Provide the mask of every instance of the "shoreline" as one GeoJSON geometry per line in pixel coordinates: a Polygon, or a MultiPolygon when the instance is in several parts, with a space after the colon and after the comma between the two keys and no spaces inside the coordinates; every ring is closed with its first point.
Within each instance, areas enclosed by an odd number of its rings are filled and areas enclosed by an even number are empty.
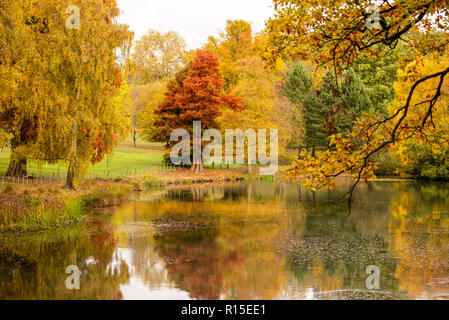
{"type": "Polygon", "coordinates": [[[172,171],[168,174],[161,173],[152,175],[133,176],[119,179],[105,179],[83,180],[78,183],[77,190],[68,190],[63,188],[63,183],[25,184],[8,184],[1,188],[0,197],[0,233],[17,233],[32,232],[62,228],[79,223],[84,223],[90,209],[116,206],[128,200],[131,195],[137,193],[156,188],[163,188],[167,186],[203,184],[210,183],[244,181],[246,176],[243,169],[229,169],[225,170],[207,169],[202,173],[194,173],[187,170],[172,171]]]}
{"type": "MultiPolygon", "coordinates": [[[[134,176],[117,179],[98,179],[81,181],[76,191],[63,189],[63,183],[31,184],[8,184],[1,189],[0,196],[0,233],[6,233],[10,232],[17,233],[41,231],[62,228],[78,223],[84,223],[90,209],[97,208],[116,206],[128,200],[132,194],[160,188],[225,182],[260,181],[266,181],[264,177],[253,174],[249,176],[243,168],[241,169],[206,169],[201,173],[193,173],[189,169],[145,175],[134,176]]],[[[395,177],[379,177],[369,181],[388,182],[411,182],[420,180],[395,177]]],[[[350,175],[346,175],[339,178],[355,178],[350,175]]],[[[271,176],[269,181],[273,181],[273,176],[271,176]]]]}

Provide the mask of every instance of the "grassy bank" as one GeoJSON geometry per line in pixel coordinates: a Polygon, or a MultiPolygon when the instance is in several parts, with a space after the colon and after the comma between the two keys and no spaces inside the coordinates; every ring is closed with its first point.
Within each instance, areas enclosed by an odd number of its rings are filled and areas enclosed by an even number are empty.
{"type": "Polygon", "coordinates": [[[94,207],[108,206],[117,204],[124,200],[134,189],[129,183],[106,181],[90,181],[81,183],[77,191],[65,190],[61,184],[35,185],[6,185],[0,192],[0,232],[25,232],[47,230],[64,227],[75,224],[84,223],[87,219],[87,209],[94,207]]]}
{"type": "Polygon", "coordinates": [[[155,173],[151,175],[134,176],[121,179],[81,181],[76,191],[63,189],[63,183],[21,185],[9,184],[0,189],[0,232],[23,232],[47,230],[87,222],[87,209],[95,207],[102,207],[118,205],[134,192],[158,189],[171,185],[190,185],[204,183],[245,181],[252,178],[247,176],[244,169],[205,169],[203,173],[194,173],[187,169],[155,173]]]}
{"type": "Polygon", "coordinates": [[[61,205],[51,208],[46,208],[44,204],[39,204],[35,209],[19,212],[13,209],[8,209],[2,210],[0,217],[0,231],[16,231],[23,232],[54,229],[83,222],[85,220],[84,211],[84,207],[81,201],[77,199],[63,201],[61,205]]]}

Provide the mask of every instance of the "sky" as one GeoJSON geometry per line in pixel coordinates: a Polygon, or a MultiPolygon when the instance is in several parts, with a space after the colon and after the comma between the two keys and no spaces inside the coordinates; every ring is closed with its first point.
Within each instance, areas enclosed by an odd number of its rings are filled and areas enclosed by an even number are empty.
{"type": "Polygon", "coordinates": [[[274,6],[271,0],[117,0],[121,13],[119,20],[122,23],[128,24],[135,33],[135,39],[137,40],[150,29],[152,29],[164,32],[171,31],[177,31],[186,40],[188,49],[196,49],[201,47],[210,35],[216,35],[224,29],[227,20],[241,19],[251,22],[254,32],[258,32],[264,29],[265,23],[274,13],[274,6]]]}

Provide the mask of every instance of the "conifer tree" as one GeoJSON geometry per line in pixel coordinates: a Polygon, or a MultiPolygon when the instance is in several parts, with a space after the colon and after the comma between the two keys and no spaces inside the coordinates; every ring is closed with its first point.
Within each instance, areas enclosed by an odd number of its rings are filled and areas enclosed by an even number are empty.
{"type": "Polygon", "coordinates": [[[289,73],[283,87],[283,94],[293,103],[298,107],[302,109],[305,126],[305,132],[304,147],[311,150],[314,155],[316,149],[320,149],[327,148],[329,144],[329,138],[332,134],[339,133],[346,136],[352,129],[355,119],[364,112],[368,112],[371,108],[371,102],[365,91],[363,83],[353,69],[347,71],[340,86],[337,83],[338,80],[332,71],[328,71],[317,88],[313,86],[313,78],[300,62],[289,73]]]}

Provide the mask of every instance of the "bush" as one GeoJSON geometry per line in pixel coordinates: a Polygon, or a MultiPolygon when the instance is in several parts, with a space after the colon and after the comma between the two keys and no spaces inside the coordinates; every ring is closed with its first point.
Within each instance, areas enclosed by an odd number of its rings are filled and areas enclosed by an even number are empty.
{"type": "Polygon", "coordinates": [[[149,188],[153,188],[162,186],[166,185],[165,181],[162,180],[156,177],[152,176],[148,175],[150,176],[145,176],[144,180],[143,181],[144,185],[149,188]]]}
{"type": "Polygon", "coordinates": [[[87,194],[81,197],[81,199],[86,207],[95,207],[100,203],[102,199],[122,199],[132,191],[132,187],[127,187],[119,185],[110,185],[112,186],[107,186],[95,191],[95,192],[87,194]]]}
{"type": "Polygon", "coordinates": [[[381,151],[376,157],[374,161],[378,168],[374,170],[374,171],[377,176],[393,176],[397,175],[397,171],[399,167],[399,162],[391,155],[389,151],[381,151]]]}
{"type": "Polygon", "coordinates": [[[445,179],[449,178],[449,163],[447,159],[449,159],[449,149],[444,149],[438,153],[433,150],[431,146],[413,142],[408,142],[403,145],[407,149],[404,153],[405,157],[405,163],[401,163],[401,172],[404,177],[419,179],[445,179]]]}

